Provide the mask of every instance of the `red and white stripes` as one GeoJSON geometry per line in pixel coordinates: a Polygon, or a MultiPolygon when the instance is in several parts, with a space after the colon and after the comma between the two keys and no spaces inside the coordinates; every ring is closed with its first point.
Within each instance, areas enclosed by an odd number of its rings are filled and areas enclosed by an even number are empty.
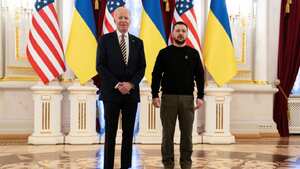
{"type": "MultiPolygon", "coordinates": [[[[181,21],[187,24],[189,30],[188,34],[188,38],[186,40],[186,44],[191,47],[197,50],[199,53],[201,57],[201,61],[202,59],[203,61],[201,51],[201,46],[198,28],[197,19],[194,11],[194,7],[191,7],[190,9],[184,12],[180,15],[176,9],[175,7],[173,18],[172,21],[172,28],[173,30],[173,26],[176,22],[181,21]]],[[[173,41],[172,36],[169,36],[169,43],[170,45],[173,41]]]]}
{"type": "Polygon", "coordinates": [[[103,27],[102,34],[104,34],[112,32],[116,30],[116,26],[114,22],[113,15],[113,13],[110,13],[108,9],[107,9],[108,7],[105,8],[105,13],[103,21],[103,27]]]}
{"type": "Polygon", "coordinates": [[[62,42],[59,29],[58,19],[53,3],[49,3],[49,4],[39,9],[37,7],[33,14],[32,19],[32,25],[29,34],[29,39],[27,47],[26,52],[28,59],[31,64],[33,68],[44,83],[47,83],[52,80],[56,78],[60,75],[65,71],[64,55],[62,42]]]}

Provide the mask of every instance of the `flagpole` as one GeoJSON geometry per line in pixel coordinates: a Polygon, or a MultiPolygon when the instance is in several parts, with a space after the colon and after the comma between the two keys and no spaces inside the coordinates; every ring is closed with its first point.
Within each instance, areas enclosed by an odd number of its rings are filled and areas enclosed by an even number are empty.
{"type": "MultiPolygon", "coordinates": [[[[66,1],[61,1],[57,2],[60,3],[59,13],[61,26],[61,36],[62,34],[63,45],[66,53],[66,49],[68,42],[70,30],[72,20],[74,4],[75,1],[73,0],[68,0],[66,1]]],[[[63,75],[63,81],[73,81],[75,75],[68,65],[67,63],[66,66],[66,70],[64,74],[63,75]]],[[[64,59],[66,59],[65,57],[64,59]]]]}

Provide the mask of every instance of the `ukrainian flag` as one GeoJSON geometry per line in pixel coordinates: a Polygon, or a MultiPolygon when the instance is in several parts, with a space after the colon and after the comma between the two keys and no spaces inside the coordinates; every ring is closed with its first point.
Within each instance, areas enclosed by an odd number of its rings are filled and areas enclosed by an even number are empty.
{"type": "Polygon", "coordinates": [[[75,0],[75,9],[73,14],[73,18],[70,32],[68,45],[66,53],[66,60],[69,66],[78,78],[81,84],[85,83],[97,74],[96,67],[96,52],[97,48],[96,31],[96,27],[94,19],[93,9],[92,5],[92,1],[88,0],[75,0]]]}
{"type": "Polygon", "coordinates": [[[148,82],[151,82],[151,75],[155,62],[157,56],[159,52],[162,48],[166,47],[166,39],[164,26],[162,13],[161,11],[160,0],[143,0],[142,3],[143,6],[140,36],[144,43],[145,53],[147,65],[146,69],[145,76],[148,82]]]}
{"type": "Polygon", "coordinates": [[[206,30],[206,34],[204,46],[204,57],[206,68],[211,75],[219,86],[223,85],[229,81],[236,75],[237,71],[237,66],[235,58],[235,53],[233,45],[230,27],[226,5],[225,0],[211,0],[210,12],[209,12],[207,25],[206,30]]]}

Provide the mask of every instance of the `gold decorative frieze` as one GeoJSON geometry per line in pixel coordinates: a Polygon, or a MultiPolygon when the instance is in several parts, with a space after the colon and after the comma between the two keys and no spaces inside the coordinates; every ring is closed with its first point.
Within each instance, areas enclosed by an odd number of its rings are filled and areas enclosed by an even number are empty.
{"type": "Polygon", "coordinates": [[[86,101],[79,101],[78,105],[78,109],[79,113],[78,114],[78,129],[79,131],[86,130],[87,128],[87,123],[86,125],[87,121],[87,112],[86,101]]]}
{"type": "Polygon", "coordinates": [[[50,107],[51,109],[50,104],[50,102],[48,101],[43,101],[42,104],[42,113],[41,111],[42,117],[42,128],[41,132],[49,132],[50,130],[50,126],[51,128],[50,123],[51,121],[50,116],[51,118],[50,114],[51,112],[50,107]]]}
{"type": "Polygon", "coordinates": [[[40,79],[37,77],[19,77],[15,76],[17,77],[12,76],[10,77],[6,77],[0,78],[0,82],[9,81],[37,81],[40,79]]]}
{"type": "Polygon", "coordinates": [[[231,84],[254,84],[256,83],[252,80],[232,80],[228,83],[231,84]]]}
{"type": "Polygon", "coordinates": [[[236,76],[242,78],[244,77],[245,78],[251,77],[252,75],[252,71],[248,70],[238,70],[238,72],[236,76]]]}
{"type": "Polygon", "coordinates": [[[216,129],[220,131],[221,131],[225,128],[222,126],[224,126],[223,122],[224,122],[223,118],[224,114],[224,104],[222,103],[217,103],[216,106],[216,129]]]}
{"type": "Polygon", "coordinates": [[[271,84],[267,81],[261,80],[255,80],[255,82],[254,80],[255,84],[260,85],[266,85],[271,84]]]}
{"type": "Polygon", "coordinates": [[[155,130],[156,128],[156,108],[151,104],[153,103],[148,103],[148,129],[151,130],[155,130]]]}
{"type": "Polygon", "coordinates": [[[12,71],[19,72],[23,72],[24,73],[25,72],[30,73],[34,73],[34,69],[33,71],[32,67],[22,67],[12,66],[8,66],[7,69],[12,71]]]}
{"type": "Polygon", "coordinates": [[[122,111],[120,111],[120,113],[118,123],[118,129],[121,130],[122,130],[122,111]]]}

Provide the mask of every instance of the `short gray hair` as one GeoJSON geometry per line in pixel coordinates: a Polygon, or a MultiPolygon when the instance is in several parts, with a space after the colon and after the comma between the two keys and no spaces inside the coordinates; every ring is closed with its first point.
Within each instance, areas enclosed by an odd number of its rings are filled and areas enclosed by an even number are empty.
{"type": "Polygon", "coordinates": [[[126,10],[128,12],[129,18],[130,20],[131,18],[131,13],[129,9],[124,6],[122,6],[118,7],[117,9],[115,9],[113,18],[114,16],[115,18],[115,14],[116,16],[120,10],[126,10]]]}

